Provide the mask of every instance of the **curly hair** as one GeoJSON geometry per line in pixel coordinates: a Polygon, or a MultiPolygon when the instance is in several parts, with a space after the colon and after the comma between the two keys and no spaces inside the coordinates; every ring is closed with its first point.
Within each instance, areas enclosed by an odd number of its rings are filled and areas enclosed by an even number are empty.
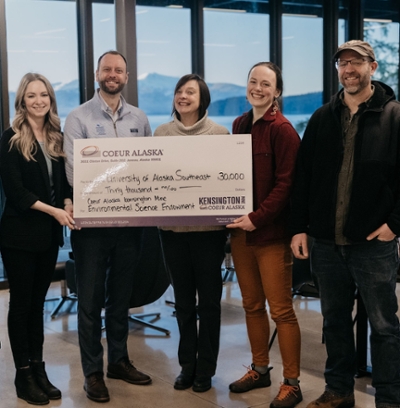
{"type": "Polygon", "coordinates": [[[34,155],[37,150],[37,146],[36,139],[31,126],[28,120],[28,113],[25,104],[24,99],[28,85],[34,81],[41,81],[45,86],[50,99],[50,109],[45,117],[44,130],[45,138],[44,143],[47,154],[53,159],[66,156],[63,152],[63,139],[61,132],[60,120],[58,116],[55,94],[54,90],[47,78],[37,73],[27,73],[22,78],[16,93],[15,104],[15,116],[12,124],[12,128],[16,134],[10,139],[10,150],[15,146],[27,161],[34,160],[34,155]]]}

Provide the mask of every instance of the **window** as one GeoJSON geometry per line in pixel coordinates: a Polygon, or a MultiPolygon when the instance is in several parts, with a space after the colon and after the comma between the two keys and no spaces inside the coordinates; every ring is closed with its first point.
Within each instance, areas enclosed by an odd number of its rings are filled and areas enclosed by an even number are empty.
{"type": "Polygon", "coordinates": [[[98,59],[104,52],[116,49],[116,41],[115,18],[115,9],[114,4],[105,4],[93,3],[92,7],[93,15],[93,37],[94,59],[94,69],[97,70],[97,63],[98,59]]]}
{"type": "Polygon", "coordinates": [[[391,22],[390,20],[378,20],[366,19],[364,22],[364,39],[369,42],[374,49],[376,59],[379,65],[373,79],[381,81],[392,87],[396,95],[398,95],[398,81],[399,59],[399,24],[391,22]]]}
{"type": "Polygon", "coordinates": [[[322,19],[315,15],[297,17],[290,15],[284,15],[283,20],[283,65],[282,70],[284,82],[284,114],[292,123],[300,135],[303,133],[310,117],[318,107],[322,106],[323,72],[323,63],[322,59],[323,49],[322,19]]]}
{"type": "MultiPolygon", "coordinates": [[[[47,77],[54,87],[56,94],[58,111],[62,124],[70,111],[79,104],[78,68],[77,53],[77,38],[76,7],[75,2],[28,0],[6,0],[5,4],[7,27],[8,73],[8,80],[10,111],[10,124],[14,115],[14,107],[15,93],[23,76],[28,72],[37,72],[47,77]]],[[[1,262],[0,269],[0,279],[5,277],[1,262]]],[[[66,239],[67,246],[70,240],[66,239]]]]}
{"type": "Polygon", "coordinates": [[[138,43],[137,47],[139,106],[148,116],[152,130],[161,124],[171,120],[171,115],[174,88],[180,77],[191,72],[191,51],[190,10],[182,8],[142,7],[138,5],[136,9],[137,35],[138,43]]]}
{"type": "Polygon", "coordinates": [[[251,108],[246,101],[246,88],[248,71],[256,63],[269,60],[269,15],[235,11],[215,11],[210,9],[204,12],[205,40],[205,77],[211,93],[211,102],[209,113],[213,120],[231,130],[232,123],[235,118],[251,108]]]}
{"type": "Polygon", "coordinates": [[[15,92],[23,75],[29,72],[37,72],[47,77],[55,89],[57,100],[58,110],[62,123],[69,112],[79,104],[76,14],[76,2],[27,0],[6,0],[7,39],[8,61],[8,84],[10,92],[10,118],[14,116],[14,106],[15,92]]]}

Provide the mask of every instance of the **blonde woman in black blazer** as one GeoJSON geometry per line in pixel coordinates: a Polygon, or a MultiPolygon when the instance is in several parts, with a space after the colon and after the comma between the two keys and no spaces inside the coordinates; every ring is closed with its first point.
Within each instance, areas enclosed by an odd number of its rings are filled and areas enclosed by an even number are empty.
{"type": "Polygon", "coordinates": [[[10,296],[8,319],[8,330],[16,371],[15,384],[18,397],[32,404],[41,405],[49,403],[49,399],[61,399],[61,392],[49,382],[43,360],[43,310],[45,297],[55,268],[59,246],[63,245],[63,226],[74,228],[72,209],[71,192],[65,177],[62,147],[62,138],[54,91],[48,80],[39,74],[28,73],[22,79],[15,98],[15,115],[12,127],[4,132],[0,141],[0,175],[6,198],[6,202],[0,225],[0,250],[9,284],[10,296]]]}

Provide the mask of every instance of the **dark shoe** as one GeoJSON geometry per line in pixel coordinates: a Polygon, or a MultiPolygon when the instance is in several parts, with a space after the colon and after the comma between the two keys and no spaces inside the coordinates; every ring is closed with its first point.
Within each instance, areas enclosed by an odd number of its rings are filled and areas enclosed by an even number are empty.
{"type": "Polygon", "coordinates": [[[109,395],[108,390],[104,382],[104,374],[100,372],[96,372],[86,377],[85,376],[84,389],[86,392],[87,398],[97,402],[108,402],[110,399],[109,395]]]}
{"type": "Polygon", "coordinates": [[[330,390],[326,390],[319,398],[313,401],[307,405],[307,408],[351,408],[355,406],[354,392],[348,396],[342,396],[337,394],[330,390]]]}
{"type": "Polygon", "coordinates": [[[51,400],[56,400],[61,398],[61,391],[52,384],[50,382],[47,376],[45,369],[45,362],[31,362],[30,365],[33,375],[37,383],[42,390],[48,397],[51,400]]]}
{"type": "Polygon", "coordinates": [[[212,382],[211,377],[205,376],[196,376],[193,382],[192,390],[195,392],[204,392],[208,391],[211,387],[212,386],[212,382]]]}
{"type": "Polygon", "coordinates": [[[194,378],[194,376],[185,374],[182,371],[176,379],[174,385],[174,389],[179,390],[184,390],[189,388],[192,386],[194,378]]]}
{"type": "Polygon", "coordinates": [[[33,375],[30,367],[17,369],[15,380],[15,384],[17,396],[30,404],[37,405],[44,405],[49,404],[49,398],[38,385],[33,375]]]}
{"type": "Polygon", "coordinates": [[[271,384],[270,376],[270,372],[273,367],[269,367],[267,372],[265,374],[261,374],[254,370],[254,364],[252,364],[251,367],[247,367],[247,373],[243,377],[236,381],[230,384],[229,387],[230,391],[236,393],[241,393],[249,391],[253,389],[258,388],[269,387],[271,384]]]}
{"type": "Polygon", "coordinates": [[[108,364],[107,377],[115,379],[121,379],[131,384],[144,385],[150,384],[152,382],[151,378],[147,375],[137,370],[127,358],[125,358],[114,364],[108,364]]]}
{"type": "Polygon", "coordinates": [[[275,398],[270,404],[270,408],[293,408],[299,403],[303,400],[302,394],[299,386],[291,386],[285,379],[285,383],[282,383],[278,394],[275,398]]]}

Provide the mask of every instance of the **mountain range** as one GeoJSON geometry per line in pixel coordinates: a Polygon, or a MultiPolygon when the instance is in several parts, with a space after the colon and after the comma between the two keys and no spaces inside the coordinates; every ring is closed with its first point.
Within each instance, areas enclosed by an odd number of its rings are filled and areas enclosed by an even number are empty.
{"type": "MultiPolygon", "coordinates": [[[[158,73],[151,73],[141,77],[138,81],[139,101],[140,108],[148,115],[167,115],[171,113],[174,88],[179,78],[157,74],[158,73]]],[[[211,103],[209,109],[209,115],[214,116],[237,116],[250,109],[250,106],[246,100],[246,87],[227,83],[208,83],[211,95],[211,103]]],[[[288,96],[283,97],[284,114],[312,114],[322,103],[322,92],[317,92],[300,95],[288,96]]],[[[77,79],[65,84],[59,83],[52,84],[55,90],[57,99],[58,111],[60,117],[66,117],[71,110],[79,105],[79,83],[77,79]]],[[[11,109],[10,116],[14,117],[14,108],[15,92],[9,92],[11,109]]]]}

